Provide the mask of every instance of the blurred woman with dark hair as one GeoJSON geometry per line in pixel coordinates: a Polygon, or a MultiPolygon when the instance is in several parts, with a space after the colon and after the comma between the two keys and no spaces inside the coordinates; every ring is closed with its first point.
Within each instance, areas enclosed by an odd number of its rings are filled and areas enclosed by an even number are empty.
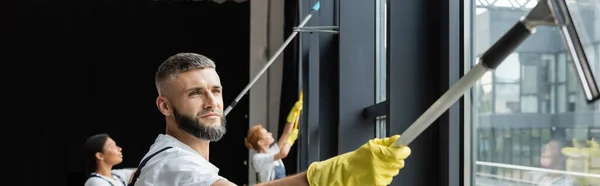
{"type": "Polygon", "coordinates": [[[129,183],[132,176],[136,169],[111,169],[116,165],[123,161],[122,148],[117,145],[115,141],[106,134],[97,134],[87,138],[85,145],[85,155],[86,175],[90,175],[85,184],[85,186],[125,186],[129,183]]]}

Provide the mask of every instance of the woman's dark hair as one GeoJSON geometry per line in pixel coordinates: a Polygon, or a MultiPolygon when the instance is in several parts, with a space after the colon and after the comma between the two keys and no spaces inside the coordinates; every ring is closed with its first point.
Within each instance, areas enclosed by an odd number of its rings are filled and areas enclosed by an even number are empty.
{"type": "Polygon", "coordinates": [[[98,134],[91,136],[86,140],[85,145],[85,152],[84,156],[85,162],[85,170],[86,176],[88,176],[92,173],[96,171],[96,158],[95,154],[98,152],[103,152],[103,148],[105,143],[109,137],[109,135],[107,134],[101,133],[103,134],[98,134]]]}

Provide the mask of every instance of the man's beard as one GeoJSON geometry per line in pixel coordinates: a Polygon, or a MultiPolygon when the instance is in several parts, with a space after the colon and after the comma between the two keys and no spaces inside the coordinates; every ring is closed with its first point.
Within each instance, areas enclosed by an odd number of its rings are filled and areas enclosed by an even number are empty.
{"type": "Polygon", "coordinates": [[[175,120],[177,124],[178,128],[202,140],[205,140],[215,142],[221,139],[226,132],[226,121],[224,116],[221,116],[220,119],[221,122],[219,126],[213,125],[206,125],[200,122],[199,118],[186,116],[179,113],[177,111],[174,107],[173,112],[175,120]]]}

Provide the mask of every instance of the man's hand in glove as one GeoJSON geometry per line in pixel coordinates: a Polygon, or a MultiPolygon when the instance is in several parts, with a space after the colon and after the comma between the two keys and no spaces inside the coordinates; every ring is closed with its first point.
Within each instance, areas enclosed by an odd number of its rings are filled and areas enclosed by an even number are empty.
{"type": "Polygon", "coordinates": [[[388,185],[392,182],[393,177],[397,175],[404,166],[404,160],[410,155],[411,151],[409,147],[390,147],[401,135],[395,135],[388,138],[371,140],[354,151],[333,157],[327,160],[319,162],[315,162],[310,165],[307,171],[307,177],[308,181],[311,186],[358,186],[375,185],[379,186],[388,185]]]}

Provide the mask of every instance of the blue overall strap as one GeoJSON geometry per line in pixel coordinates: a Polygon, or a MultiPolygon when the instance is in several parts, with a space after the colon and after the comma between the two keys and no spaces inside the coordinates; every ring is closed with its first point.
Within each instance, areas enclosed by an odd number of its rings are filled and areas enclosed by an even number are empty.
{"type": "Polygon", "coordinates": [[[170,147],[166,147],[152,154],[142,161],[135,172],[131,182],[128,186],[134,186],[134,185],[138,178],[142,169],[145,165],[149,159],[150,159],[161,152],[162,152],[168,149],[173,148],[169,146],[170,147]]]}
{"type": "Polygon", "coordinates": [[[112,175],[120,180],[122,180],[120,181],[124,184],[122,185],[125,186],[127,185],[124,179],[119,176],[116,174],[112,174],[112,175]]]}

